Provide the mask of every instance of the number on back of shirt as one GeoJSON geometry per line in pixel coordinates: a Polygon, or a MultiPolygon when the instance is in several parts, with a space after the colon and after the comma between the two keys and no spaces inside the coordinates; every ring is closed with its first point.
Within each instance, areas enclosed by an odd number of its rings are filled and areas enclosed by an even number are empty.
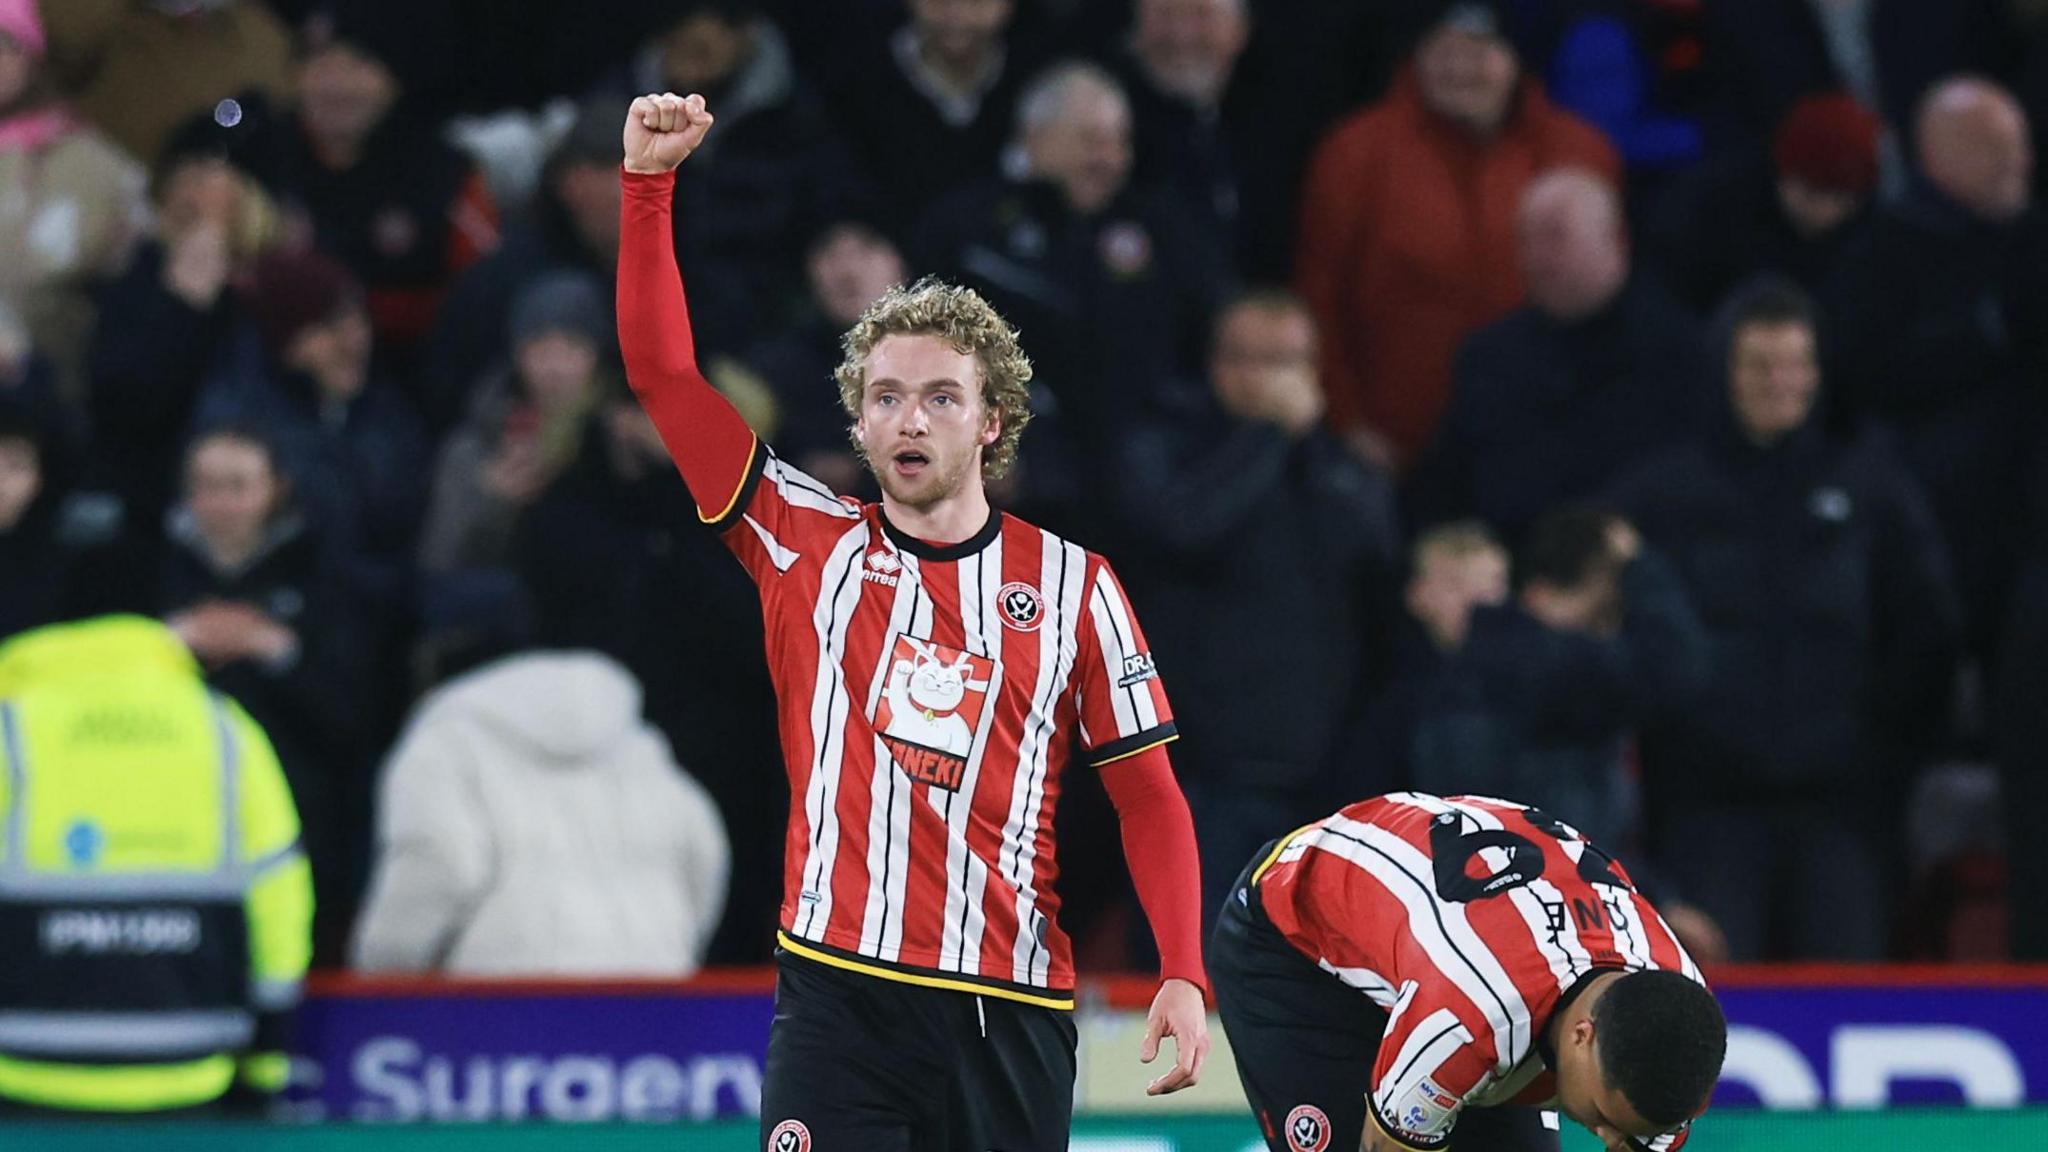
{"type": "MultiPolygon", "coordinates": [[[[1430,830],[1431,852],[1437,895],[1446,902],[1467,903],[1504,894],[1532,883],[1543,875],[1548,860],[1538,843],[1511,830],[1468,827],[1469,817],[1454,810],[1436,816],[1430,830]]],[[[1610,856],[1573,829],[1534,807],[1522,813],[1533,828],[1561,843],[1582,845],[1577,863],[1578,876],[1586,883],[1633,890],[1633,886],[1617,871],[1610,856]]]]}

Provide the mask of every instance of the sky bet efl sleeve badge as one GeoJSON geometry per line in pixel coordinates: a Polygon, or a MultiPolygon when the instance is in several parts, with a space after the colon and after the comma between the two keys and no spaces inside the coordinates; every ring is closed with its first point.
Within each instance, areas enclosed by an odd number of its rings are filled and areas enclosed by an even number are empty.
{"type": "Polygon", "coordinates": [[[886,662],[885,682],[876,703],[874,727],[897,764],[916,781],[951,791],[959,789],[989,713],[988,704],[1001,670],[991,658],[899,634],[886,662]]]}

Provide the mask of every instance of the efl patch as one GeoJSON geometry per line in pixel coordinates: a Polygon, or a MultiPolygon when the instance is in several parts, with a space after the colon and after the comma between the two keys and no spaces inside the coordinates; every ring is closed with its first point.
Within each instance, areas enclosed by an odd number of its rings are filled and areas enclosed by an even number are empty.
{"type": "Polygon", "coordinates": [[[1398,1127],[1406,1133],[1422,1136],[1439,1134],[1446,1130],[1460,1102],[1457,1097],[1445,1091],[1429,1079],[1424,1078],[1402,1095],[1396,1105],[1398,1127]]]}
{"type": "Polygon", "coordinates": [[[898,766],[916,781],[953,792],[960,788],[980,729],[992,712],[987,705],[1001,670],[991,658],[899,634],[878,672],[884,683],[876,704],[873,726],[898,766]]]}
{"type": "Polygon", "coordinates": [[[1331,1126],[1326,1114],[1316,1106],[1304,1104],[1295,1107],[1288,1115],[1285,1125],[1285,1132],[1288,1146],[1296,1152],[1325,1152],[1331,1142],[1331,1126]]]}
{"type": "Polygon", "coordinates": [[[1382,1110],[1378,1113],[1389,1132],[1397,1133],[1402,1143],[1417,1148],[1440,1149],[1450,1144],[1448,1123],[1432,1132],[1425,1123],[1430,1115],[1426,1107],[1416,1102],[1418,1089],[1411,1089],[1400,1101],[1394,1115],[1382,1110]]]}
{"type": "Polygon", "coordinates": [[[1038,590],[1022,582],[1012,582],[1000,587],[997,597],[997,604],[1006,626],[1025,632],[1034,631],[1042,621],[1044,614],[1043,600],[1038,590]]]}
{"type": "Polygon", "coordinates": [[[767,1141],[770,1152],[809,1152],[811,1145],[811,1137],[806,1125],[797,1120],[789,1119],[781,1122],[771,1132],[767,1141]]]}
{"type": "Polygon", "coordinates": [[[1455,1109],[1459,1103],[1458,1098],[1443,1089],[1428,1078],[1423,1078],[1418,1087],[1421,1092],[1446,1110],[1455,1109]]]}

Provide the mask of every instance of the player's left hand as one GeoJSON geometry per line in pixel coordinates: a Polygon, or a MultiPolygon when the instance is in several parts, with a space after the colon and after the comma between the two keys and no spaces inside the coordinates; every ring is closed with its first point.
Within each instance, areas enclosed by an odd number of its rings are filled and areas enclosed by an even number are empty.
{"type": "Polygon", "coordinates": [[[1190,981],[1175,978],[1163,983],[1150,1008],[1140,1054],[1142,1063],[1150,1064],[1157,1057],[1163,1037],[1173,1037],[1175,1050],[1175,1065],[1149,1083],[1146,1090],[1148,1096],[1169,1094],[1196,1084],[1210,1047],[1206,1009],[1200,989],[1190,981]]]}

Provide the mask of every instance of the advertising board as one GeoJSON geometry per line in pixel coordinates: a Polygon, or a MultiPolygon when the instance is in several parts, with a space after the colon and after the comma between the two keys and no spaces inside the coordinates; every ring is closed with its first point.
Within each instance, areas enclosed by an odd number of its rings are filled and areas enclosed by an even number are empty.
{"type": "MultiPolygon", "coordinates": [[[[772,977],[741,973],[689,985],[543,986],[325,984],[309,998],[301,1021],[295,1097],[305,1118],[373,1122],[673,1122],[756,1115],[767,1033],[772,1014],[772,977]]],[[[1886,968],[1735,971],[1716,981],[1731,1027],[1729,1057],[1716,1104],[1725,1109],[1799,1110],[1924,1105],[2001,1109],[2048,1102],[2048,971],[1886,968]]],[[[1165,1098],[1145,1097],[1142,1087],[1159,1070],[1136,1061],[1146,987],[1141,981],[1091,987],[1082,997],[1078,1110],[1102,1113],[1239,1114],[1244,1104],[1221,1031],[1210,1073],[1196,1090],[1165,1098]]]]}

